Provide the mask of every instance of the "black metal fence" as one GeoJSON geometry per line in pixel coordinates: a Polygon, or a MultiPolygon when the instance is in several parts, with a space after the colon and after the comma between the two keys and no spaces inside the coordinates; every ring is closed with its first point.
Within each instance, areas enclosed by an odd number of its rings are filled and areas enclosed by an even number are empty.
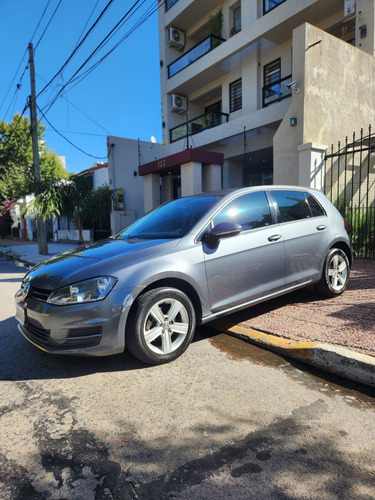
{"type": "Polygon", "coordinates": [[[339,141],[336,153],[332,144],[331,152],[326,154],[324,169],[324,193],[335,205],[348,223],[352,245],[356,256],[367,258],[375,258],[375,136],[370,125],[366,137],[362,128],[359,138],[354,132],[351,141],[346,137],[344,147],[339,141]]]}

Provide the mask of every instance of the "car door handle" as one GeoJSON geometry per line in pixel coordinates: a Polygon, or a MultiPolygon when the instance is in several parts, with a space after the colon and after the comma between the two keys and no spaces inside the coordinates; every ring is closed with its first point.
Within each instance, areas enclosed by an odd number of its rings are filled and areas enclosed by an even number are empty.
{"type": "Polygon", "coordinates": [[[270,236],[268,239],[270,242],[279,240],[281,237],[281,235],[280,234],[277,234],[270,236]]]}
{"type": "Polygon", "coordinates": [[[325,225],[319,225],[318,227],[317,225],[317,230],[320,231],[321,231],[325,230],[327,226],[325,225]]]}

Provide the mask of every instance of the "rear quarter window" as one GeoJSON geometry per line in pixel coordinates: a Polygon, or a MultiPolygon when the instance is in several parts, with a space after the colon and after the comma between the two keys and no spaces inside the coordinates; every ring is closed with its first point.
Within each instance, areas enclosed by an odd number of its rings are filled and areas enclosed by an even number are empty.
{"type": "Polygon", "coordinates": [[[306,198],[310,207],[312,214],[313,217],[317,217],[326,215],[326,214],[323,208],[313,195],[309,193],[305,193],[306,198]]]}

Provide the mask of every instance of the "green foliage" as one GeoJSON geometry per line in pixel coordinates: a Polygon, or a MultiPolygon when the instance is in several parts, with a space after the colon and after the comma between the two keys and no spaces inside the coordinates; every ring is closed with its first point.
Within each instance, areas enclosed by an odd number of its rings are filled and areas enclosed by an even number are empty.
{"type": "Polygon", "coordinates": [[[21,211],[23,215],[28,214],[45,221],[54,216],[58,216],[62,214],[64,207],[64,197],[65,191],[63,181],[57,181],[53,183],[41,183],[36,186],[36,192],[35,197],[28,205],[24,205],[21,211]]]}
{"type": "Polygon", "coordinates": [[[47,220],[53,216],[65,216],[70,221],[74,220],[78,227],[80,238],[80,242],[82,242],[82,230],[84,221],[89,220],[93,225],[97,223],[101,229],[105,225],[111,211],[113,196],[113,190],[110,190],[108,186],[101,186],[96,192],[92,190],[87,178],[78,176],[73,176],[69,179],[50,182],[43,182],[38,184],[34,200],[23,209],[23,215],[29,214],[42,219],[47,220]]]}
{"type": "Polygon", "coordinates": [[[212,15],[209,16],[208,25],[208,29],[209,33],[216,36],[220,38],[222,37],[223,27],[223,21],[224,17],[221,8],[216,14],[212,15]]]}
{"type": "Polygon", "coordinates": [[[350,198],[345,196],[344,191],[338,198],[335,203],[337,209],[347,222],[349,229],[349,234],[352,245],[356,255],[363,257],[375,256],[374,238],[375,236],[375,207],[350,206],[349,204],[350,198]]]}
{"type": "Polygon", "coordinates": [[[92,228],[97,227],[100,229],[108,228],[109,224],[109,216],[112,208],[112,204],[115,198],[114,191],[109,188],[110,187],[106,185],[100,187],[95,191],[85,200],[85,204],[83,208],[82,215],[82,220],[89,220],[92,228]]]}
{"type": "Polygon", "coordinates": [[[30,124],[29,119],[16,114],[11,124],[4,122],[0,122],[0,198],[14,200],[32,191],[33,171],[32,162],[32,145],[30,133],[30,124]]]}
{"type": "MultiPolygon", "coordinates": [[[[4,121],[0,121],[0,200],[5,199],[16,200],[35,191],[32,143],[29,118],[16,114],[10,124],[4,121]]],[[[38,122],[39,151],[41,180],[51,182],[68,176],[57,156],[50,150],[47,147],[42,139],[45,132],[45,128],[38,122]]]]}

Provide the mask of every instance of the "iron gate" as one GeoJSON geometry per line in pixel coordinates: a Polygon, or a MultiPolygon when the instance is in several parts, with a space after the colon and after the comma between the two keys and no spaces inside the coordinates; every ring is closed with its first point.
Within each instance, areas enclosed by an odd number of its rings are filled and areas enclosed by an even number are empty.
{"type": "Polygon", "coordinates": [[[339,141],[336,153],[332,144],[331,152],[325,156],[324,169],[324,193],[335,205],[348,223],[350,237],[356,257],[375,258],[375,136],[369,125],[368,135],[364,136],[363,128],[358,139],[355,133],[351,142],[346,137],[344,148],[339,141]]]}

